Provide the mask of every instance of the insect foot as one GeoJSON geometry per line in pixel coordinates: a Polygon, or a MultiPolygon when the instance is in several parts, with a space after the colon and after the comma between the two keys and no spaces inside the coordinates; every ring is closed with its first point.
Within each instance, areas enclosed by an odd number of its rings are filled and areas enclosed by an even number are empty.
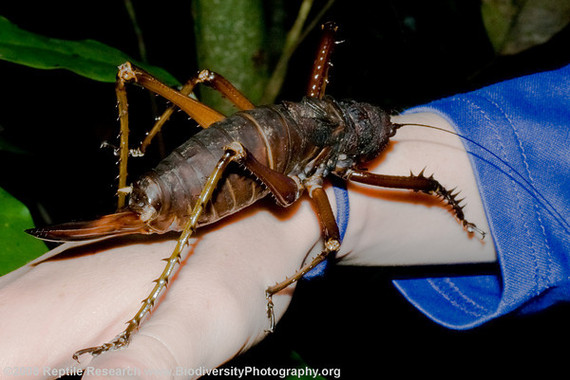
{"type": "Polygon", "coordinates": [[[85,354],[90,354],[95,357],[105,352],[117,350],[125,347],[129,344],[130,338],[130,334],[127,333],[127,331],[124,331],[113,339],[113,340],[100,346],[93,347],[80,350],[74,353],[72,357],[76,361],[80,364],[79,357],[85,354]]]}
{"type": "Polygon", "coordinates": [[[420,181],[419,183],[423,183],[420,187],[413,189],[415,190],[439,197],[445,201],[450,207],[458,221],[461,223],[465,231],[469,233],[476,233],[480,235],[480,239],[483,240],[486,235],[485,231],[478,228],[475,224],[468,221],[465,218],[463,209],[465,205],[461,205],[464,199],[456,199],[460,192],[454,188],[449,190],[442,185],[431,175],[428,177],[424,176],[425,168],[417,175],[410,173],[409,179],[420,181]]]}
{"type": "Polygon", "coordinates": [[[203,69],[205,70],[200,71],[197,77],[199,82],[203,83],[204,82],[208,82],[213,80],[215,76],[213,72],[209,71],[211,70],[203,69]]]}
{"type": "Polygon", "coordinates": [[[268,329],[264,329],[266,333],[273,333],[275,328],[276,323],[275,319],[274,306],[272,299],[272,295],[273,295],[269,289],[268,288],[265,292],[267,304],[266,305],[267,316],[270,324],[268,329]]]}
{"type": "Polygon", "coordinates": [[[479,228],[474,224],[469,222],[464,222],[464,226],[465,230],[469,233],[475,233],[479,234],[480,238],[480,240],[484,240],[486,236],[486,232],[483,230],[479,228]]]}
{"type": "Polygon", "coordinates": [[[330,239],[325,242],[325,249],[328,253],[333,252],[337,252],[340,248],[340,242],[336,239],[330,239]]]}
{"type": "Polygon", "coordinates": [[[135,72],[131,63],[130,62],[126,62],[124,63],[118,67],[118,72],[117,77],[123,80],[124,81],[129,81],[133,80],[136,81],[137,79],[135,72]]]}

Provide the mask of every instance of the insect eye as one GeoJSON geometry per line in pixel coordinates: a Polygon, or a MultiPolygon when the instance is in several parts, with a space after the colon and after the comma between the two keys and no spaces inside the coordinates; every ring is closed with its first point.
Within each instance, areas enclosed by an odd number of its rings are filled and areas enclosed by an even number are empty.
{"type": "Polygon", "coordinates": [[[134,211],[140,213],[143,220],[147,220],[154,219],[160,212],[163,205],[161,201],[161,190],[157,183],[149,178],[143,180],[135,183],[133,190],[129,199],[129,208],[134,211]]]}

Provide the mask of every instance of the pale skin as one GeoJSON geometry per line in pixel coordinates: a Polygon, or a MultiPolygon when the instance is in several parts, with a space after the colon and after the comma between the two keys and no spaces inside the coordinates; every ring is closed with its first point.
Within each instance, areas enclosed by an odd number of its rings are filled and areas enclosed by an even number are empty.
{"type": "MultiPolygon", "coordinates": [[[[80,356],[80,365],[71,358],[74,351],[107,342],[124,329],[126,321],[132,317],[164,266],[162,259],[169,256],[174,248],[176,235],[150,241],[143,239],[120,245],[106,244],[92,246],[90,254],[66,256],[34,266],[29,265],[0,278],[0,368],[13,367],[63,368],[77,366],[98,368],[135,367],[145,369],[216,367],[263,339],[269,324],[266,312],[265,289],[295,272],[308,256],[314,255],[321,249],[320,230],[316,216],[309,200],[305,197],[288,209],[268,208],[266,202],[199,232],[187,251],[191,252],[150,318],[146,319],[126,349],[106,353],[94,358],[89,355],[80,356]]],[[[348,229],[339,254],[339,264],[372,266],[494,262],[495,252],[490,233],[482,242],[477,235],[468,235],[445,206],[429,197],[403,190],[379,189],[351,183],[349,187],[351,213],[348,229]]],[[[489,230],[468,157],[459,137],[420,127],[401,127],[387,152],[367,167],[374,172],[399,175],[418,174],[423,168],[448,188],[457,187],[466,199],[465,217],[485,231],[489,230]]],[[[396,123],[417,122],[454,130],[445,120],[433,114],[417,114],[394,117],[396,123]]],[[[294,286],[273,296],[277,321],[283,315],[292,297],[294,286]]],[[[334,210],[334,196],[331,188],[327,190],[334,210]]]]}

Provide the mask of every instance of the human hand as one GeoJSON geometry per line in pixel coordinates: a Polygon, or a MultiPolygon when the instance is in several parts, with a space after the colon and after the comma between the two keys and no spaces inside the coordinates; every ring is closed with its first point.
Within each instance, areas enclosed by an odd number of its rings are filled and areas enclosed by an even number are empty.
{"type": "MultiPolygon", "coordinates": [[[[92,368],[138,368],[143,378],[145,369],[158,370],[180,368],[214,368],[262,339],[269,324],[266,312],[265,287],[296,271],[307,251],[307,235],[318,236],[319,229],[306,202],[295,207],[292,218],[279,217],[263,209],[253,211],[247,216],[238,216],[237,221],[213,228],[197,237],[190,248],[192,252],[151,317],[145,321],[127,349],[106,353],[93,359],[88,354],[80,357],[81,365],[92,368]],[[299,218],[312,221],[305,227],[299,218]]],[[[124,322],[133,316],[164,265],[161,259],[170,255],[176,242],[171,237],[148,243],[142,241],[116,246],[111,242],[96,244],[81,255],[44,262],[34,267],[26,266],[0,279],[0,311],[2,344],[0,348],[0,368],[72,368],[77,365],[70,356],[77,350],[109,341],[125,327],[124,322]]],[[[291,289],[273,297],[278,318],[283,313],[291,297],[291,289]]]]}

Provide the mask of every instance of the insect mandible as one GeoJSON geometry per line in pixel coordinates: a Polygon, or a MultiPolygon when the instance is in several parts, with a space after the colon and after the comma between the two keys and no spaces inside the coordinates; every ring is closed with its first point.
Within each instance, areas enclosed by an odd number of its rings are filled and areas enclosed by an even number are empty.
{"type": "MultiPolygon", "coordinates": [[[[162,96],[184,111],[204,129],[179,147],[152,170],[137,180],[131,188],[128,204],[118,212],[93,221],[71,223],[29,230],[31,234],[45,240],[62,241],[78,241],[132,234],[158,234],[174,231],[180,232],[177,244],[152,290],[125,330],[108,343],[75,352],[74,358],[87,353],[94,355],[126,346],[165,288],[181,258],[182,251],[197,228],[210,224],[238,212],[270,194],[278,205],[285,207],[292,205],[306,192],[314,204],[321,226],[324,249],[290,277],[266,289],[267,308],[271,332],[275,325],[272,296],[297,281],[340,248],[341,240],[332,209],[323,187],[324,178],[332,175],[342,179],[381,187],[405,189],[422,192],[442,198],[467,232],[478,232],[482,237],[486,234],[465,219],[460,200],[434,178],[422,174],[405,176],[373,174],[358,166],[378,156],[386,147],[389,140],[403,124],[392,123],[389,114],[379,107],[350,100],[337,100],[325,95],[330,59],[335,43],[336,24],[328,22],[322,26],[323,33],[314,63],[306,95],[301,101],[256,107],[228,81],[218,74],[207,70],[201,71],[181,92],[171,89],[144,71],[128,62],[120,66],[116,88],[121,129],[128,125],[125,83],[133,82],[162,96]],[[205,105],[187,96],[197,83],[204,83],[218,90],[242,111],[227,118],[205,105]]],[[[121,147],[121,166],[126,164],[129,147],[121,147]]],[[[119,187],[125,188],[126,174],[121,174],[119,187]]]]}

